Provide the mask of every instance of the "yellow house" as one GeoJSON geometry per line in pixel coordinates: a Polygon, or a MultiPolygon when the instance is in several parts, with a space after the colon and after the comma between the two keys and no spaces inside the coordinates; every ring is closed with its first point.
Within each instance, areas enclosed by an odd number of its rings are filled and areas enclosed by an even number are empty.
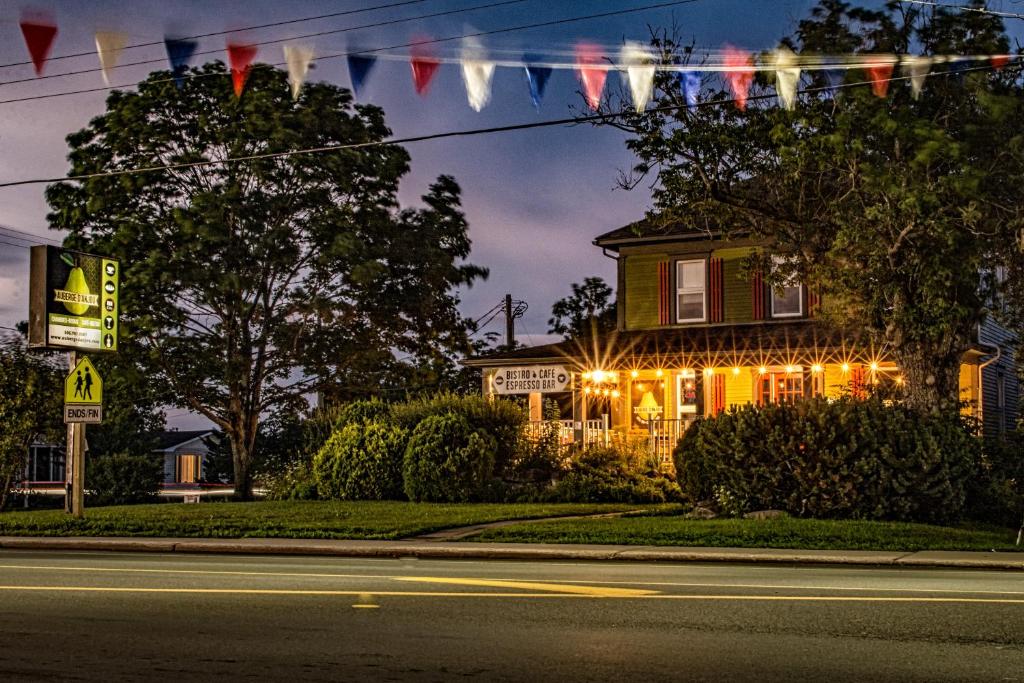
{"type": "MultiPolygon", "coordinates": [[[[594,338],[520,349],[465,361],[482,370],[483,390],[488,395],[529,394],[532,419],[539,420],[541,402],[546,394],[566,405],[562,417],[577,439],[611,438],[616,435],[646,435],[667,446],[697,417],[717,414],[735,405],[793,401],[802,397],[865,393],[868,386],[897,385],[904,381],[887,348],[875,346],[856,330],[836,330],[815,319],[822,303],[816,293],[798,281],[781,288],[769,287],[757,273],[749,274],[742,263],[760,245],[747,240],[726,241],[705,231],[676,225],[639,233],[633,225],[598,236],[593,243],[617,261],[617,330],[594,338]]],[[[963,356],[960,375],[960,397],[969,412],[981,418],[988,433],[1012,431],[1017,419],[1018,387],[1013,365],[1014,337],[992,322],[980,326],[977,343],[963,356]]]]}

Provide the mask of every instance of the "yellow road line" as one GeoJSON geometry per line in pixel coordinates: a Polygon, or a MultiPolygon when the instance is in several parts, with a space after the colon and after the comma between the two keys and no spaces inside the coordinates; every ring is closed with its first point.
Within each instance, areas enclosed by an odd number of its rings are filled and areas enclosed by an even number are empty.
{"type": "MultiPolygon", "coordinates": [[[[1024,605],[1023,599],[933,597],[859,596],[790,596],[768,595],[704,595],[682,594],[611,595],[552,592],[538,593],[393,591],[376,591],[369,594],[375,597],[484,598],[517,599],[521,598],[594,599],[610,598],[617,599],[664,601],[813,602],[910,603],[981,604],[1024,605]]],[[[367,596],[367,591],[274,589],[216,588],[157,588],[135,587],[59,586],[23,586],[9,585],[0,587],[0,591],[33,592],[139,593],[211,595],[209,594],[335,597],[342,596],[367,596]]]]}
{"type": "Polygon", "coordinates": [[[512,588],[530,591],[548,591],[599,597],[639,597],[658,594],[660,591],[622,588],[612,588],[600,586],[505,580],[449,577],[403,576],[397,576],[393,579],[398,581],[432,583],[497,588],[512,588]]]}

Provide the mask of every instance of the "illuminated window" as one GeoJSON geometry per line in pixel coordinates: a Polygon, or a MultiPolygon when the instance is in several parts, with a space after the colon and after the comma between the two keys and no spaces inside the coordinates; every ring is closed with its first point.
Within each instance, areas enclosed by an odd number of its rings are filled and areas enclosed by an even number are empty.
{"type": "MultiPolygon", "coordinates": [[[[776,318],[785,317],[798,317],[803,314],[802,301],[802,289],[796,277],[792,276],[779,287],[771,287],[771,315],[776,318]]],[[[784,262],[780,257],[773,257],[773,261],[776,267],[784,262]]]]}
{"type": "Polygon", "coordinates": [[[757,386],[757,399],[760,404],[777,403],[792,403],[805,396],[805,380],[802,368],[794,368],[792,372],[771,372],[759,376],[757,386]]]}
{"type": "Polygon", "coordinates": [[[200,457],[197,455],[179,455],[176,459],[176,481],[179,483],[196,483],[200,477],[200,457]]]}
{"type": "Polygon", "coordinates": [[[706,320],[705,273],[705,261],[701,260],[677,261],[677,322],[700,322],[706,320]]]}

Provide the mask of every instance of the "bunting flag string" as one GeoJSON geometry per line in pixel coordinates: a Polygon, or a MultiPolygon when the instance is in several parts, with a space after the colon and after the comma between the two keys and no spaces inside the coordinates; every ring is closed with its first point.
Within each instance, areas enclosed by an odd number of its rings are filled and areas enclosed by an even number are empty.
{"type": "Polygon", "coordinates": [[[552,72],[552,68],[541,64],[542,58],[536,55],[524,55],[524,70],[529,89],[531,100],[535,109],[539,111],[540,107],[548,81],[552,72]]]}
{"type": "Polygon", "coordinates": [[[694,71],[682,71],[678,75],[688,109],[692,109],[697,106],[702,85],[701,73],[694,71]]]}
{"type": "Polygon", "coordinates": [[[177,87],[180,89],[183,85],[185,73],[193,54],[197,47],[196,41],[179,39],[165,38],[165,47],[167,52],[173,78],[177,87]]]}
{"type": "Polygon", "coordinates": [[[304,83],[314,56],[314,49],[308,46],[292,45],[285,44],[283,50],[293,99],[297,101],[301,88],[304,83]]]}
{"type": "Polygon", "coordinates": [[[877,61],[866,66],[866,70],[871,81],[872,92],[878,97],[884,98],[887,94],[895,64],[895,59],[887,57],[880,57],[877,61]]]}
{"type": "Polygon", "coordinates": [[[236,97],[241,97],[253,61],[259,48],[252,45],[229,42],[226,47],[234,91],[236,97]]]}
{"type": "Polygon", "coordinates": [[[589,43],[580,43],[576,49],[577,71],[584,90],[584,96],[590,108],[596,111],[599,108],[607,74],[607,70],[602,65],[604,58],[600,47],[589,43]]]}
{"type": "Polygon", "coordinates": [[[421,38],[419,43],[413,45],[410,51],[410,62],[415,90],[418,95],[425,96],[436,73],[441,63],[426,44],[431,39],[427,38],[421,38]]]}
{"type": "Polygon", "coordinates": [[[371,71],[376,63],[376,57],[368,54],[352,53],[347,56],[347,61],[350,79],[354,94],[358,97],[361,93],[371,71]]]}
{"type": "Polygon", "coordinates": [[[110,31],[98,31],[95,35],[95,42],[103,79],[106,84],[110,84],[109,73],[116,65],[127,43],[128,37],[126,33],[110,31]]]}
{"type": "Polygon", "coordinates": [[[909,77],[912,90],[912,95],[915,100],[919,98],[923,88],[925,80],[932,67],[933,59],[927,56],[908,56],[903,59],[902,64],[903,69],[909,77]]]}
{"type": "Polygon", "coordinates": [[[24,17],[19,25],[37,76],[42,74],[51,48],[58,32],[57,26],[50,20],[40,17],[24,17]]]}
{"type": "Polygon", "coordinates": [[[745,110],[749,91],[753,83],[755,73],[753,57],[751,53],[727,46],[725,50],[724,61],[726,79],[729,85],[738,109],[745,110]]]}
{"type": "Polygon", "coordinates": [[[655,72],[655,56],[649,48],[639,42],[627,41],[621,52],[621,62],[626,66],[625,71],[627,84],[630,90],[633,103],[638,113],[642,113],[645,109],[653,94],[653,83],[655,72]]]}
{"type": "Polygon", "coordinates": [[[462,75],[468,98],[469,106],[477,112],[481,111],[491,98],[491,83],[496,67],[494,63],[486,60],[483,46],[477,38],[466,38],[463,43],[462,56],[462,75]]]}
{"type": "Polygon", "coordinates": [[[799,66],[795,66],[797,59],[795,54],[787,48],[783,47],[775,51],[774,58],[777,94],[780,101],[785,109],[790,110],[794,109],[796,104],[796,93],[799,82],[801,70],[799,66]]]}

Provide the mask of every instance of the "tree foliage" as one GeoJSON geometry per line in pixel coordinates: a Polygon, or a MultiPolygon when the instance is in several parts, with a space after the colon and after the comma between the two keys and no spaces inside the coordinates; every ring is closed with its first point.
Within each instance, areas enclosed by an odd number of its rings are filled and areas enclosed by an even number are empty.
{"type": "Polygon", "coordinates": [[[612,289],[601,277],[585,277],[582,283],[571,283],[572,294],[555,302],[552,307],[552,317],[548,320],[550,334],[562,334],[568,340],[614,330],[616,326],[616,308],[612,289]]]}
{"type": "MultiPolygon", "coordinates": [[[[688,108],[675,73],[658,72],[656,112],[638,115],[622,107],[622,118],[608,122],[632,133],[628,145],[640,161],[623,183],[630,187],[646,174],[657,173],[654,222],[682,222],[760,238],[787,260],[773,277],[799,276],[823,295],[832,321],[864,327],[898,362],[904,374],[907,403],[931,410],[950,408],[958,399],[958,365],[975,336],[975,325],[988,314],[992,280],[984,276],[999,264],[1009,269],[1008,291],[1018,291],[1022,283],[1024,207],[1024,95],[1018,68],[994,71],[987,60],[964,67],[961,63],[937,64],[917,100],[903,81],[891,82],[887,97],[875,97],[863,72],[847,71],[846,86],[832,98],[820,71],[804,73],[802,86],[817,90],[803,95],[792,112],[777,105],[767,77],[760,75],[751,95],[767,97],[750,101],[744,111],[729,103],[688,108]]],[[[876,12],[838,0],[822,0],[784,43],[801,54],[871,53],[941,55],[1005,54],[1010,48],[998,16],[893,2],[876,12]]],[[[653,42],[665,63],[685,64],[694,57],[672,34],[659,33],[653,42]]],[[[702,100],[728,100],[732,97],[713,76],[704,81],[702,100]]]]}
{"type": "Polygon", "coordinates": [[[133,92],[113,91],[106,112],[69,137],[71,176],[249,157],[246,161],[105,175],[48,187],[51,226],[72,231],[67,245],[122,258],[123,352],[177,405],[203,413],[225,433],[231,446],[236,494],[243,498],[251,496],[253,458],[261,414],[303,409],[307,393],[368,394],[412,376],[440,385],[453,363],[452,357],[468,349],[467,324],[458,314],[456,289],[487,275],[484,269],[465,263],[470,247],[456,182],[442,175],[423,198],[423,208],[402,210],[397,201],[398,182],[410,167],[405,149],[380,143],[390,134],[380,108],[353,104],[350,92],[325,83],[308,84],[294,102],[284,72],[264,65],[251,69],[243,96],[236,98],[224,65],[216,61],[199,68],[177,89],[166,72],[155,72],[133,92]],[[321,154],[286,155],[291,149],[362,144],[321,154]]]}
{"type": "Polygon", "coordinates": [[[11,487],[23,474],[30,445],[35,441],[55,441],[61,438],[63,430],[62,413],[64,373],[51,359],[28,351],[22,338],[9,335],[0,337],[0,511],[4,508],[11,487]]]}

